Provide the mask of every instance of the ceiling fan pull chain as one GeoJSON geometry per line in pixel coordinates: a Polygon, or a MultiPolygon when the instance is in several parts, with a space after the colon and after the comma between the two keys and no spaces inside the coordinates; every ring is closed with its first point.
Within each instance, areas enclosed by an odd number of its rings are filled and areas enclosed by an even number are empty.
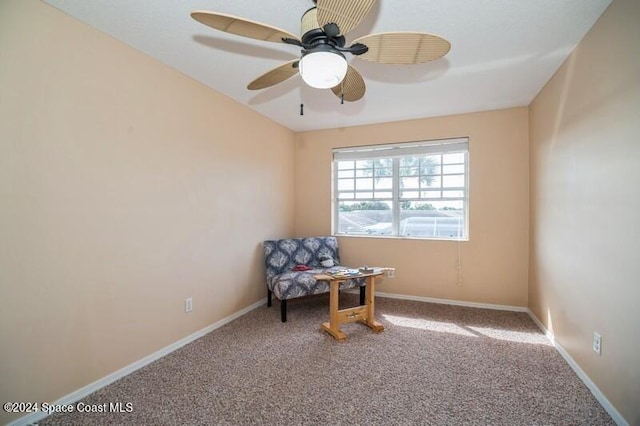
{"type": "Polygon", "coordinates": [[[302,102],[300,105],[300,115],[303,116],[304,114],[304,109],[303,111],[304,106],[302,102]]]}

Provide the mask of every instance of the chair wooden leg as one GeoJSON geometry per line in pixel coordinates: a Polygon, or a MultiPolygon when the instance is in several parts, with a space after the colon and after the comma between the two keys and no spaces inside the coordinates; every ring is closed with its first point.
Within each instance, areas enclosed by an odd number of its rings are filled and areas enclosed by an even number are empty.
{"type": "Polygon", "coordinates": [[[359,287],[360,291],[359,295],[360,295],[359,301],[360,305],[361,306],[365,305],[365,294],[366,286],[361,286],[359,287]]]}
{"type": "Polygon", "coordinates": [[[286,316],[287,300],[285,299],[286,300],[281,300],[281,320],[282,322],[286,322],[286,316]]]}
{"type": "Polygon", "coordinates": [[[271,307],[272,305],[272,291],[268,289],[268,294],[267,307],[271,307]]]}

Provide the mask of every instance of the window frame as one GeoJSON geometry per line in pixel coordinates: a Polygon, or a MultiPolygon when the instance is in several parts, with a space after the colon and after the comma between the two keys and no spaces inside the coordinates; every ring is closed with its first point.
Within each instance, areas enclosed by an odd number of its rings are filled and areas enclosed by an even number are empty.
{"type": "MultiPolygon", "coordinates": [[[[457,241],[469,241],[469,167],[470,161],[468,136],[455,138],[373,145],[333,148],[332,153],[331,171],[332,177],[331,198],[332,236],[350,236],[357,237],[457,241]],[[463,152],[463,173],[444,173],[444,163],[439,164],[439,174],[429,174],[429,176],[438,176],[442,179],[447,175],[457,175],[464,174],[464,187],[444,187],[444,182],[441,180],[439,188],[432,189],[441,193],[439,198],[430,198],[422,196],[422,186],[420,179],[423,175],[420,168],[417,175],[419,188],[417,197],[402,198],[401,191],[400,161],[404,157],[417,157],[431,155],[443,155],[463,152]],[[462,201],[464,225],[461,236],[413,236],[400,234],[401,210],[402,201],[421,202],[427,203],[431,202],[462,201]],[[391,192],[391,197],[381,198],[376,197],[375,182],[371,188],[371,198],[358,198],[356,183],[358,169],[354,162],[353,172],[353,199],[347,200],[340,198],[340,194],[346,192],[339,190],[340,173],[338,165],[340,161],[359,161],[384,160],[391,159],[392,179],[392,188],[383,192],[391,192]],[[390,234],[368,234],[339,232],[340,208],[340,203],[345,201],[384,202],[391,202],[392,222],[390,234]],[[444,198],[442,193],[446,190],[463,191],[462,197],[452,197],[444,198]]],[[[371,169],[371,179],[375,180],[375,164],[371,169]]]]}

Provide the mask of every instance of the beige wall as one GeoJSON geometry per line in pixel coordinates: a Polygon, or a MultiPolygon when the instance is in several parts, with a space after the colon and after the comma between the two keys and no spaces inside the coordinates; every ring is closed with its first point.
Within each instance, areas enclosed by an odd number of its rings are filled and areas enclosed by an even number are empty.
{"type": "Polygon", "coordinates": [[[640,260],[640,228],[638,221],[640,206],[640,53],[640,3],[636,0],[615,0],[565,63],[537,97],[530,108],[531,152],[531,232],[529,301],[532,310],[631,425],[640,424],[640,260]],[[595,330],[602,334],[602,356],[598,357],[591,349],[592,335],[595,330]]]}
{"type": "MultiPolygon", "coordinates": [[[[266,297],[261,243],[265,239],[293,234],[293,187],[294,137],[293,133],[150,58],[38,1],[4,0],[0,4],[0,360],[0,401],[53,401],[266,297]],[[184,314],[184,298],[193,296],[194,312],[184,314]]],[[[0,424],[13,419],[2,412],[0,424]]]]}
{"type": "Polygon", "coordinates": [[[302,236],[331,234],[331,149],[337,147],[469,136],[470,146],[470,171],[469,242],[355,237],[340,237],[342,263],[354,265],[369,264],[397,267],[395,280],[387,280],[379,287],[380,291],[414,296],[453,299],[464,301],[521,306],[527,306],[528,215],[528,108],[516,108],[506,110],[302,133],[297,134],[296,165],[296,235],[302,236]],[[463,284],[458,286],[456,264],[458,249],[461,257],[463,284]]]}

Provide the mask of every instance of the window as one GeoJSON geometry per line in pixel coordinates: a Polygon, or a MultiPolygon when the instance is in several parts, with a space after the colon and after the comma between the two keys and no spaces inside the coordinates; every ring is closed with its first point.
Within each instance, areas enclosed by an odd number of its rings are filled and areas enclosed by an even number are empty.
{"type": "Polygon", "coordinates": [[[468,138],[333,149],[333,226],[334,234],[385,236],[459,240],[468,238],[468,138]]]}

